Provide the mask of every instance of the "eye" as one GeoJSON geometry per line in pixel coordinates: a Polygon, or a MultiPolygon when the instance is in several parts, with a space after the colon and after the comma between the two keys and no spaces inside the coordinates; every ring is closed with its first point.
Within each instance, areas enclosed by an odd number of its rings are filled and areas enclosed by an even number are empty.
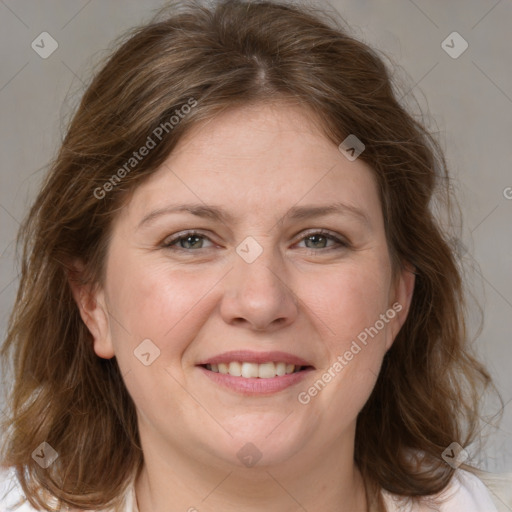
{"type": "Polygon", "coordinates": [[[198,240],[210,240],[206,236],[194,231],[192,231],[174,237],[165,241],[162,245],[164,248],[168,248],[174,250],[183,250],[187,251],[193,248],[202,248],[204,247],[199,247],[198,240]],[[174,247],[177,245],[178,243],[178,247],[174,247]]]}
{"type": "Polygon", "coordinates": [[[311,242],[313,245],[305,248],[312,249],[335,249],[339,246],[347,248],[351,245],[348,242],[334,235],[327,231],[323,230],[318,231],[314,231],[309,233],[304,237],[300,240],[306,243],[311,242]],[[326,247],[326,242],[331,241],[335,242],[334,246],[326,247]]]}
{"type": "MultiPolygon", "coordinates": [[[[204,240],[211,241],[208,237],[201,233],[196,231],[190,231],[173,236],[165,240],[161,245],[164,248],[176,251],[181,251],[190,252],[196,250],[210,248],[203,245],[204,240]]],[[[301,239],[299,243],[303,241],[307,244],[310,243],[314,245],[306,246],[307,249],[320,250],[328,250],[351,247],[349,242],[325,230],[316,230],[308,233],[301,239]],[[326,246],[329,241],[334,242],[334,245],[326,246]]]]}

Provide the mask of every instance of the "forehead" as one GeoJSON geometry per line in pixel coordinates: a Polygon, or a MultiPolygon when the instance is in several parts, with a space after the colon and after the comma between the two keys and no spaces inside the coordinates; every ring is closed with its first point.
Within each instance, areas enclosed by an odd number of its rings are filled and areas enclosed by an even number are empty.
{"type": "Polygon", "coordinates": [[[267,212],[287,210],[295,206],[341,202],[349,205],[365,207],[369,216],[379,215],[380,208],[375,180],[371,168],[360,159],[349,161],[321,130],[312,111],[299,106],[286,104],[259,104],[230,110],[195,126],[181,139],[164,164],[136,190],[128,206],[130,216],[140,219],[148,214],[148,209],[163,208],[172,203],[191,203],[209,205],[220,205],[235,218],[239,215],[261,217],[267,212]]]}
{"type": "Polygon", "coordinates": [[[312,164],[312,157],[320,162],[325,159],[325,149],[332,144],[323,133],[321,120],[310,108],[289,102],[275,102],[269,103],[258,103],[236,108],[231,108],[212,118],[198,123],[179,141],[173,152],[174,162],[182,152],[190,156],[194,153],[210,157],[214,166],[218,163],[220,167],[225,159],[247,160],[266,157],[275,160],[279,156],[283,162],[305,158],[308,164],[312,164]],[[318,149],[313,155],[310,150],[313,145],[318,149]],[[293,153],[287,152],[292,147],[293,153]]]}

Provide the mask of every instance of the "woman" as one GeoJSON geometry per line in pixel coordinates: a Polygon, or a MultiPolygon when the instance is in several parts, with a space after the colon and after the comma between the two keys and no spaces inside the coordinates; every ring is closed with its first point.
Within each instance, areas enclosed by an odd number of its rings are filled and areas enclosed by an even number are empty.
{"type": "Polygon", "coordinates": [[[19,293],[1,355],[15,365],[2,461],[34,510],[61,504],[72,510],[170,511],[287,510],[365,511],[378,510],[496,510],[492,494],[465,459],[465,448],[479,435],[479,390],[492,384],[491,377],[466,347],[461,276],[452,251],[429,206],[446,184],[445,162],[433,138],[396,102],[385,65],[370,48],[348,36],[333,20],[315,10],[278,3],[229,0],[208,7],[186,1],[173,7],[172,15],[140,28],[115,52],[91,83],[72,121],[59,154],[21,232],[25,252],[19,293]]]}

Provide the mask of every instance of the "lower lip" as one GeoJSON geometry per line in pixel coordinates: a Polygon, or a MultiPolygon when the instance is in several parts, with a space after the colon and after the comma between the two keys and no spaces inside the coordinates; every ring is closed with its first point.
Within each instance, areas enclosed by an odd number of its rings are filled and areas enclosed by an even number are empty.
{"type": "Polygon", "coordinates": [[[242,394],[251,395],[257,395],[272,394],[281,391],[294,385],[302,381],[313,369],[309,368],[295,373],[278,376],[271,378],[252,378],[238,377],[227,374],[223,374],[211,371],[201,366],[197,367],[209,378],[220,385],[242,394]]]}

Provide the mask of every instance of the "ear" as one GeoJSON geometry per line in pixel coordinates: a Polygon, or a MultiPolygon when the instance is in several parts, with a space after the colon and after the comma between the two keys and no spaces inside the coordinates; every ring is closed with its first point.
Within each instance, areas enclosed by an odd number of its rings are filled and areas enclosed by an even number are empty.
{"type": "Polygon", "coordinates": [[[111,338],[111,334],[108,311],[104,291],[99,285],[84,282],[84,264],[78,260],[73,263],[68,271],[68,282],[74,299],[76,303],[83,321],[93,337],[93,347],[95,352],[98,356],[107,359],[111,359],[115,355],[111,338]]]}
{"type": "Polygon", "coordinates": [[[391,320],[386,341],[386,352],[391,347],[398,333],[405,322],[408,315],[413,295],[416,275],[414,271],[414,267],[407,263],[396,278],[394,286],[390,295],[390,308],[396,312],[396,316],[391,320]]]}

